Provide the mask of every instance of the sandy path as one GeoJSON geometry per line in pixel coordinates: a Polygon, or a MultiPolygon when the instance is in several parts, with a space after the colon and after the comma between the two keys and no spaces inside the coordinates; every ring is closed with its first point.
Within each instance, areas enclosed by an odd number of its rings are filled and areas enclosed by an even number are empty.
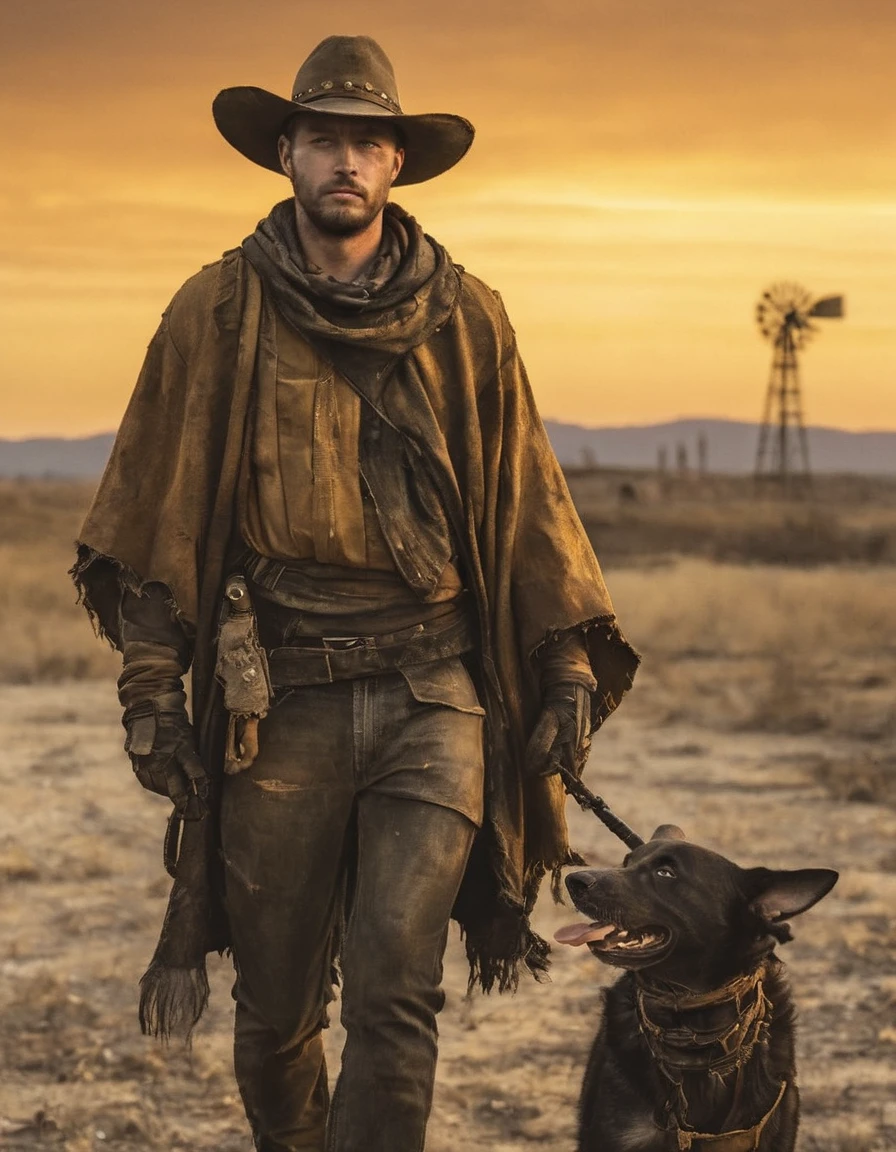
{"type": "MultiPolygon", "coordinates": [[[[15,1152],[53,1146],[77,1152],[105,1148],[248,1152],[249,1145],[229,1066],[229,964],[212,965],[213,1000],[190,1055],[143,1040],[135,1026],[136,981],[151,955],[167,892],[158,850],[166,804],[139,792],[120,749],[122,736],[112,684],[85,682],[58,686],[1,688],[0,831],[0,1147],[15,1152]]],[[[813,764],[832,751],[832,738],[819,736],[726,735],[676,723],[650,727],[648,679],[641,700],[627,704],[596,741],[586,778],[643,835],[661,822],[677,822],[694,838],[748,865],[828,865],[844,873],[833,894],[795,925],[796,941],[784,950],[801,1010],[799,1045],[804,1117],[800,1148],[805,1152],[879,1152],[896,1146],[896,938],[891,911],[896,900],[895,811],[872,803],[836,804],[820,786],[813,764]]],[[[427,1152],[538,1148],[546,1152],[573,1152],[575,1103],[586,1051],[596,1027],[601,983],[613,976],[580,949],[558,951],[550,984],[526,983],[516,997],[464,998],[466,974],[458,941],[452,937],[446,968],[447,1005],[441,1020],[441,1063],[427,1152]]],[[[622,849],[592,816],[571,812],[576,842],[593,863],[618,863],[622,849]]],[[[537,911],[538,926],[547,936],[570,915],[543,900],[537,911]]],[[[333,1067],[338,1066],[339,1027],[328,1031],[333,1067]]]]}

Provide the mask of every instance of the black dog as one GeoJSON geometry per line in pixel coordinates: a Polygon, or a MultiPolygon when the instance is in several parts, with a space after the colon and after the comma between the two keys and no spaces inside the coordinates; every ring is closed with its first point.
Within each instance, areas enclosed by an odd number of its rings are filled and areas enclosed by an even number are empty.
{"type": "Polygon", "coordinates": [[[591,921],[562,928],[554,937],[563,944],[587,945],[602,962],[629,970],[606,991],[604,1018],[589,1059],[580,1102],[578,1152],[793,1152],[800,1112],[794,1065],[794,1007],[774,946],[791,938],[785,920],[810,908],[831,890],[839,875],[828,869],[774,871],[763,868],[743,869],[714,852],[686,842],[679,828],[662,826],[649,842],[629,853],[620,869],[576,871],[565,880],[574,904],[591,921]]]}

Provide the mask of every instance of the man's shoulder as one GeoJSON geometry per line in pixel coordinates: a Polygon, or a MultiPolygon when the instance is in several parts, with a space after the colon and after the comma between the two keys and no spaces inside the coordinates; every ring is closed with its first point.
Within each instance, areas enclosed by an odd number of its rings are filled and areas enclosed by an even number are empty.
{"type": "Polygon", "coordinates": [[[459,302],[461,307],[475,308],[484,313],[489,317],[498,322],[502,322],[506,315],[500,294],[481,279],[464,268],[461,271],[461,292],[459,302]]]}
{"type": "Polygon", "coordinates": [[[183,283],[173,296],[170,307],[185,311],[192,310],[200,311],[214,307],[221,291],[222,280],[238,276],[241,272],[244,260],[240,249],[234,249],[224,253],[219,259],[203,266],[183,283]]]}
{"type": "Polygon", "coordinates": [[[463,317],[466,326],[478,345],[484,347],[493,346],[496,354],[503,359],[515,346],[515,337],[500,294],[481,279],[464,269],[461,275],[461,288],[458,300],[458,310],[463,317]]]}
{"type": "Polygon", "coordinates": [[[204,266],[185,281],[175,293],[166,311],[166,321],[176,344],[193,336],[210,323],[221,328],[224,313],[231,309],[239,313],[243,282],[248,265],[240,249],[234,249],[224,253],[221,258],[204,266]]]}

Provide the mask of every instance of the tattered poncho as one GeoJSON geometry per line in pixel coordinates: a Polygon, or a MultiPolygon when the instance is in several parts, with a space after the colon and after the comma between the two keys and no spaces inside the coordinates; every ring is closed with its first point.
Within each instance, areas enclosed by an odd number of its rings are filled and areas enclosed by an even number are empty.
{"type": "MultiPolygon", "coordinates": [[[[236,524],[237,488],[251,430],[256,383],[275,355],[277,310],[328,358],[363,398],[360,463],[403,578],[425,600],[457,545],[468,589],[475,599],[479,641],[473,671],[486,713],[486,817],[473,849],[454,913],[465,935],[472,977],[486,989],[515,987],[521,964],[537,973],[546,967],[547,945],[530,930],[529,917],[543,875],[571,861],[560,779],[523,776],[523,753],[541,708],[533,655],[562,630],[582,629],[597,682],[592,718],[595,729],[613,711],[630,685],[639,659],[621,635],[600,569],[537,411],[509,320],[497,294],[460,267],[399,208],[387,206],[386,227],[403,229],[402,263],[385,290],[369,302],[319,300],[291,262],[292,201],[278,205],[249,242],[193,276],[175,295],[152,342],[80,540],[74,579],[102,632],[117,646],[120,589],[157,581],[170,589],[178,617],[194,644],[192,672],[194,723],[206,769],[215,781],[222,771],[222,701],[214,676],[216,630],[225,576],[240,546],[236,524]]],[[[215,804],[198,841],[184,843],[156,962],[170,967],[204,965],[205,951],[228,946],[217,880],[215,804]]]]}

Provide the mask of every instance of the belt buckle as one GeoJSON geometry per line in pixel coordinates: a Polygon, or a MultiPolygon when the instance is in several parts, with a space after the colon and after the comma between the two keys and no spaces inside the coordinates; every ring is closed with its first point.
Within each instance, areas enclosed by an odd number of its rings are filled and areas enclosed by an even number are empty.
{"type": "Polygon", "coordinates": [[[366,647],[372,638],[368,637],[332,637],[324,636],[321,638],[326,648],[341,651],[353,650],[362,647],[366,647]]]}

